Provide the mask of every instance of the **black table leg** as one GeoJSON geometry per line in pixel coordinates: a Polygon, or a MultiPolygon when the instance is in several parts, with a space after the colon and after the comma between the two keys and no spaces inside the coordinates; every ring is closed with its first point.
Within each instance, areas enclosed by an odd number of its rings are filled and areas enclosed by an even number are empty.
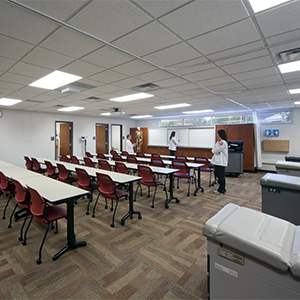
{"type": "Polygon", "coordinates": [[[204,192],[204,188],[202,187],[201,186],[200,173],[200,169],[202,168],[198,167],[198,178],[197,182],[198,181],[197,183],[198,185],[194,192],[194,196],[196,196],[198,191],[201,190],[202,194],[204,192]]]}
{"type": "Polygon", "coordinates": [[[74,228],[74,201],[75,199],[71,198],[73,199],[68,199],[67,204],[67,245],[54,255],[53,258],[54,261],[60,257],[63,254],[69,250],[74,249],[81,246],[86,246],[86,242],[85,241],[81,242],[76,242],[74,228]]]}
{"type": "Polygon", "coordinates": [[[179,203],[180,201],[178,198],[173,196],[173,173],[171,173],[170,176],[170,187],[169,185],[170,196],[168,200],[166,201],[165,202],[165,208],[169,208],[169,205],[168,205],[174,198],[176,201],[176,203],[179,203]]]}
{"type": "Polygon", "coordinates": [[[128,213],[124,216],[122,217],[121,221],[121,225],[123,226],[125,225],[125,221],[129,216],[132,220],[134,214],[138,214],[138,218],[141,219],[142,217],[140,211],[134,211],[133,208],[133,182],[130,182],[129,185],[129,209],[128,213]]]}

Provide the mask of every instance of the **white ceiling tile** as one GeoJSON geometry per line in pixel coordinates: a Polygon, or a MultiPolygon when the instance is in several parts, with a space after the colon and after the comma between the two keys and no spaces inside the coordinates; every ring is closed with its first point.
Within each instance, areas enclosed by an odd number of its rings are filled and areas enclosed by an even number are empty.
{"type": "Polygon", "coordinates": [[[108,70],[102,72],[89,77],[89,78],[93,80],[102,82],[106,83],[110,83],[118,81],[124,79],[129,76],[127,76],[125,75],[114,71],[108,70]]]}
{"type": "Polygon", "coordinates": [[[156,82],[163,79],[165,79],[175,76],[167,72],[160,70],[156,70],[143,74],[139,75],[138,78],[146,82],[151,82],[152,84],[155,80],[156,82]]]}
{"type": "MultiPolygon", "coordinates": [[[[136,78],[130,77],[131,78],[127,78],[123,80],[117,81],[113,84],[115,85],[123,88],[129,88],[129,89],[134,87],[145,83],[145,82],[136,78]]],[[[133,93],[135,93],[134,90],[133,93]]]]}
{"type": "Polygon", "coordinates": [[[14,83],[20,84],[27,85],[34,81],[34,78],[22,75],[13,74],[8,72],[1,76],[1,81],[9,82],[14,83]]]}
{"type": "Polygon", "coordinates": [[[156,70],[157,68],[147,63],[136,59],[136,60],[131,61],[113,68],[112,69],[112,70],[125,74],[129,76],[134,76],[151,71],[156,70]]]}
{"type": "Polygon", "coordinates": [[[247,80],[252,79],[269,76],[278,75],[278,73],[275,67],[267,67],[269,68],[264,68],[256,70],[243,72],[241,73],[234,74],[233,77],[239,81],[247,80]]]}
{"type": "MultiPolygon", "coordinates": [[[[0,57],[0,70],[4,72],[5,71],[6,71],[12,66],[16,63],[16,61],[8,58],[0,57]]],[[[1,49],[0,51],[1,53],[1,49]]]]}
{"type": "Polygon", "coordinates": [[[118,1],[116,6],[116,1],[94,1],[90,3],[67,22],[95,36],[108,42],[110,42],[136,29],[152,20],[152,19],[141,10],[128,1],[118,1]]]}
{"type": "Polygon", "coordinates": [[[16,64],[8,71],[11,73],[27,76],[29,75],[34,78],[39,78],[44,76],[52,72],[52,70],[29,64],[21,62],[20,62],[16,64]]]}
{"type": "Polygon", "coordinates": [[[265,77],[255,78],[247,80],[242,80],[241,83],[250,89],[260,87],[271,86],[283,84],[283,83],[279,75],[272,75],[274,76],[269,76],[265,77]]]}
{"type": "Polygon", "coordinates": [[[103,71],[104,71],[104,68],[82,61],[78,60],[77,60],[60,69],[62,71],[73,74],[76,74],[83,77],[87,77],[103,71]]]}
{"type": "Polygon", "coordinates": [[[153,52],[180,42],[180,39],[178,38],[172,33],[168,31],[162,26],[155,22],[153,22],[129,34],[124,37],[117,40],[112,44],[114,44],[126,50],[139,56],[143,56],[153,52]]]}
{"type": "Polygon", "coordinates": [[[265,37],[269,37],[293,30],[299,29],[299,24],[300,2],[298,1],[294,1],[276,9],[269,10],[256,16],[257,21],[265,37]]]}
{"type": "Polygon", "coordinates": [[[291,108],[295,107],[294,102],[289,100],[285,101],[281,101],[271,102],[266,102],[274,108],[276,109],[283,108],[283,109],[287,108],[291,108]]]}
{"type": "Polygon", "coordinates": [[[212,68],[214,69],[209,69],[201,72],[197,72],[189,74],[184,75],[184,77],[189,79],[190,80],[197,82],[201,84],[202,79],[203,80],[206,80],[211,78],[222,77],[227,75],[225,72],[218,68],[212,68]]]}
{"type": "Polygon", "coordinates": [[[243,5],[242,1],[238,0],[237,1],[209,0],[202,0],[200,1],[194,1],[187,5],[161,18],[159,20],[184,39],[187,39],[224,26],[242,19],[249,17],[243,5]]]}

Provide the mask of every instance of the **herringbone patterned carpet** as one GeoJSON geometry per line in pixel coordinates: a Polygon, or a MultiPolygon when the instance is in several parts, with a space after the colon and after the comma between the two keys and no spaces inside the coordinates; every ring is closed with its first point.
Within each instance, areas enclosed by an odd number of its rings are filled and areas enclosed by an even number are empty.
{"type": "MultiPolygon", "coordinates": [[[[207,299],[206,262],[206,240],[202,233],[203,224],[226,204],[231,202],[261,211],[261,197],[260,178],[266,173],[245,173],[239,178],[226,176],[227,186],[227,195],[215,195],[208,186],[208,173],[202,173],[202,185],[205,189],[204,193],[199,192],[197,196],[186,197],[187,185],[185,181],[180,182],[180,189],[174,188],[174,195],[180,199],[180,203],[171,202],[169,210],[164,207],[164,192],[158,187],[154,209],[150,208],[152,198],[147,198],[146,187],[143,188],[143,196],[138,198],[134,205],[134,210],[140,210],[143,216],[140,221],[136,214],[133,219],[127,219],[124,226],[120,226],[120,218],[129,210],[127,201],[120,202],[116,216],[115,228],[110,227],[112,212],[108,209],[104,210],[104,199],[100,197],[96,212],[96,218],[85,215],[87,199],[80,199],[75,208],[75,227],[77,241],[85,240],[88,246],[69,251],[56,261],[52,261],[52,256],[66,244],[66,220],[59,220],[59,233],[55,235],[52,229],[49,233],[43,249],[41,266],[36,264],[39,248],[46,226],[33,220],[29,233],[26,246],[22,246],[18,239],[22,221],[13,222],[11,229],[7,228],[9,220],[0,220],[0,299],[164,299],[207,299]]],[[[8,196],[1,195],[0,200],[0,211],[3,211],[8,196]]],[[[8,217],[11,215],[15,202],[13,198],[8,209],[8,217]]]]}

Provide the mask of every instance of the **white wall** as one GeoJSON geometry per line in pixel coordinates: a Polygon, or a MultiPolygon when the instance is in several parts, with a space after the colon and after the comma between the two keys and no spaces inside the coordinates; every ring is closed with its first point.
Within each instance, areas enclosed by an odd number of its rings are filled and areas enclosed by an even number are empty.
{"type": "MultiPolygon", "coordinates": [[[[272,161],[285,160],[285,155],[300,155],[300,109],[292,109],[292,122],[284,124],[260,124],[261,141],[262,157],[262,161],[272,161]],[[267,152],[263,151],[263,139],[282,140],[289,140],[290,152],[267,152]],[[279,129],[279,137],[265,137],[265,129],[279,129]]],[[[262,170],[270,170],[275,171],[275,166],[273,165],[263,164],[262,170]]]]}
{"type": "MultiPolygon", "coordinates": [[[[136,127],[136,122],[133,120],[111,118],[79,116],[66,114],[56,114],[9,110],[2,109],[4,114],[0,121],[1,138],[0,155],[0,159],[20,166],[24,166],[24,155],[54,159],[55,155],[55,141],[51,141],[51,137],[55,137],[55,121],[73,122],[73,152],[75,155],[82,156],[82,142],[80,139],[81,136],[87,136],[88,138],[86,150],[94,153],[96,150],[96,141],[92,139],[96,134],[96,123],[102,123],[109,124],[109,147],[111,147],[111,124],[123,124],[123,136],[130,132],[130,128],[136,127]]],[[[123,140],[123,149],[125,149],[125,140],[123,140]]]]}

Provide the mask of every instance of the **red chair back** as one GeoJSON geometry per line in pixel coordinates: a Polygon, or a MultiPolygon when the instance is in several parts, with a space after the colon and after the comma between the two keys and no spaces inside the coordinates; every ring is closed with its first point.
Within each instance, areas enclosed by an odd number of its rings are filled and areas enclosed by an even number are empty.
{"type": "Polygon", "coordinates": [[[150,167],[143,165],[138,165],[138,173],[141,178],[142,176],[142,181],[147,182],[154,182],[154,176],[155,176],[153,172],[150,167]]]}
{"type": "Polygon", "coordinates": [[[59,171],[58,175],[59,179],[65,182],[68,182],[68,178],[69,172],[65,166],[61,164],[57,163],[57,166],[59,171]]]}
{"type": "Polygon", "coordinates": [[[116,170],[116,172],[126,174],[128,174],[129,171],[127,167],[124,163],[120,162],[116,162],[115,164],[116,170]]]}
{"type": "Polygon", "coordinates": [[[113,150],[111,150],[110,153],[112,155],[118,155],[117,151],[113,150]]]}
{"type": "Polygon", "coordinates": [[[84,157],[84,160],[85,166],[92,167],[94,167],[94,163],[93,162],[91,159],[92,158],[86,157],[84,157]]]}
{"type": "Polygon", "coordinates": [[[136,157],[131,155],[132,156],[127,157],[127,162],[129,163],[138,164],[139,163],[136,157]]]}
{"type": "Polygon", "coordinates": [[[195,157],[194,160],[195,163],[200,163],[205,165],[202,168],[201,166],[201,171],[208,172],[209,172],[213,169],[210,165],[210,163],[207,157],[195,157]]]}
{"type": "Polygon", "coordinates": [[[180,174],[184,175],[188,174],[189,170],[188,165],[187,167],[186,162],[182,161],[174,160],[172,162],[172,168],[175,169],[179,169],[179,171],[175,173],[179,175],[180,174]]]}
{"type": "Polygon", "coordinates": [[[151,158],[151,166],[162,167],[163,167],[164,169],[165,165],[162,159],[155,158],[151,158]]]}
{"type": "Polygon", "coordinates": [[[30,204],[30,210],[33,216],[39,221],[44,222],[42,223],[47,223],[47,220],[43,217],[44,213],[44,210],[46,205],[45,201],[36,190],[28,186],[27,187],[31,195],[30,204]]]}
{"type": "Polygon", "coordinates": [[[95,173],[97,174],[98,184],[98,188],[99,192],[102,196],[106,197],[105,195],[113,194],[115,189],[115,184],[114,182],[109,175],[100,173],[95,173]]]}
{"type": "Polygon", "coordinates": [[[113,155],[113,160],[116,161],[123,161],[122,157],[120,155],[116,154],[113,155]]]}
{"type": "Polygon", "coordinates": [[[71,155],[71,163],[79,165],[79,161],[77,157],[73,155],[71,155]]]}
{"type": "Polygon", "coordinates": [[[77,177],[77,182],[79,186],[84,187],[89,187],[90,185],[91,180],[90,176],[86,171],[86,170],[78,168],[74,168],[76,169],[77,177]]]}
{"type": "Polygon", "coordinates": [[[32,170],[38,172],[40,169],[40,165],[39,161],[35,158],[31,158],[32,162],[32,170]]]}
{"type": "Polygon", "coordinates": [[[27,192],[24,186],[20,184],[20,182],[14,179],[12,179],[15,186],[15,192],[14,196],[16,201],[17,201],[19,206],[23,207],[25,204],[28,208],[29,203],[29,199],[26,199],[27,193],[27,192]]]}
{"type": "Polygon", "coordinates": [[[146,157],[144,153],[140,152],[137,152],[137,157],[144,157],[145,158],[146,157]]]}
{"type": "Polygon", "coordinates": [[[69,162],[69,159],[66,154],[62,154],[61,156],[61,160],[64,162],[69,162]]]}
{"type": "Polygon", "coordinates": [[[106,160],[98,160],[99,169],[107,170],[110,171],[111,169],[111,167],[108,161],[106,160]]]}
{"type": "Polygon", "coordinates": [[[91,158],[93,158],[92,154],[90,152],[86,152],[86,157],[91,158]]]}
{"type": "Polygon", "coordinates": [[[188,162],[188,160],[186,156],[182,155],[176,155],[175,158],[175,160],[180,160],[181,161],[188,162]]]}
{"type": "Polygon", "coordinates": [[[0,187],[5,194],[5,191],[8,187],[9,186],[9,182],[8,178],[4,175],[4,173],[0,171],[0,187]]]}
{"type": "Polygon", "coordinates": [[[32,162],[30,158],[26,156],[24,156],[25,161],[26,161],[25,165],[28,170],[32,170],[32,162]]]}
{"type": "Polygon", "coordinates": [[[56,176],[55,172],[55,168],[50,161],[45,161],[46,167],[47,167],[47,171],[46,172],[49,177],[55,178],[56,176]]]}
{"type": "Polygon", "coordinates": [[[122,151],[121,154],[123,156],[129,156],[129,153],[126,151],[122,151]]]}
{"type": "Polygon", "coordinates": [[[157,158],[161,159],[161,158],[160,154],[154,153],[152,153],[151,156],[153,158],[157,158]]]}
{"type": "Polygon", "coordinates": [[[102,153],[98,153],[97,156],[98,159],[107,159],[106,156],[102,153]]]}

